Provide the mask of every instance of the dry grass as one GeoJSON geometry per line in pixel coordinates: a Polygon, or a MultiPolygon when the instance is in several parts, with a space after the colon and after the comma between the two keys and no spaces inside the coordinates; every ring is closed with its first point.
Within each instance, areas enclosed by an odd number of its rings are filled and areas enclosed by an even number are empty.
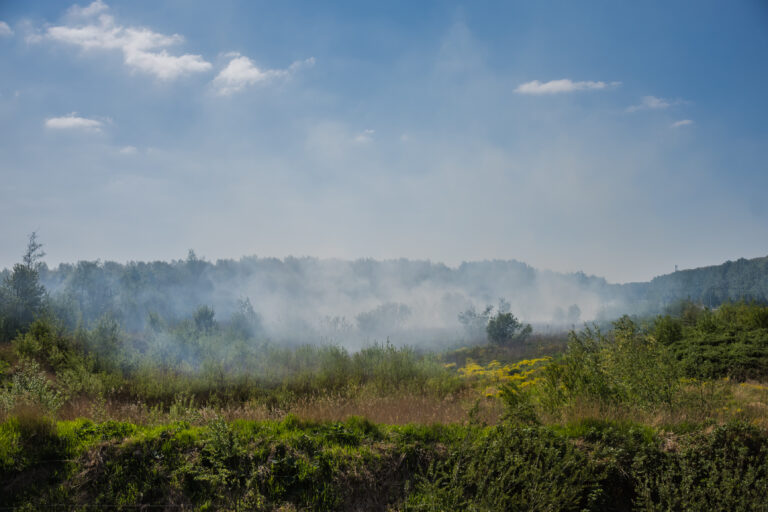
{"type": "Polygon", "coordinates": [[[56,414],[61,419],[89,418],[98,421],[112,420],[127,421],[138,424],[156,424],[179,420],[188,421],[193,424],[203,424],[217,417],[222,417],[227,420],[243,419],[250,420],[279,420],[291,414],[302,419],[320,421],[342,421],[352,416],[362,416],[376,423],[399,424],[465,423],[469,418],[470,410],[475,409],[473,415],[476,420],[488,424],[497,424],[503,412],[503,406],[498,399],[481,398],[474,392],[468,391],[463,394],[441,398],[429,395],[413,394],[403,394],[396,396],[372,396],[364,395],[356,397],[329,394],[316,397],[305,397],[280,406],[272,406],[255,401],[232,404],[223,407],[197,406],[192,403],[173,405],[169,408],[152,407],[140,402],[103,402],[81,399],[70,401],[56,414]]]}
{"type": "MultiPolygon", "coordinates": [[[[499,398],[483,396],[482,390],[467,389],[458,394],[441,397],[429,394],[409,393],[387,396],[381,396],[363,389],[358,393],[323,394],[307,396],[277,404],[254,400],[217,407],[181,400],[169,407],[151,406],[141,402],[102,401],[83,398],[68,401],[56,416],[60,419],[90,418],[95,421],[116,420],[144,424],[156,424],[182,420],[195,424],[203,424],[214,418],[258,420],[279,420],[289,415],[316,421],[342,421],[352,416],[362,416],[376,423],[399,424],[463,423],[469,420],[471,409],[476,420],[491,425],[499,422],[505,409],[499,398]]],[[[747,421],[768,431],[768,384],[757,382],[737,383],[726,379],[702,384],[691,384],[681,393],[680,400],[670,408],[661,406],[650,408],[634,407],[630,404],[609,404],[586,400],[572,402],[553,413],[538,410],[539,419],[545,424],[567,424],[592,419],[635,422],[663,429],[686,423],[699,424],[709,422],[721,424],[736,419],[747,421]]]]}
{"type": "Polygon", "coordinates": [[[316,420],[342,420],[352,416],[361,416],[378,423],[398,424],[417,423],[425,424],[438,423],[462,423],[468,420],[470,410],[476,402],[478,406],[476,416],[478,420],[491,424],[497,423],[502,413],[502,408],[499,400],[477,400],[476,395],[468,393],[462,396],[439,399],[434,397],[419,395],[404,395],[392,397],[382,397],[373,399],[357,398],[335,399],[331,397],[310,401],[297,403],[287,411],[301,418],[316,420]]]}
{"type": "Polygon", "coordinates": [[[756,382],[739,383],[724,379],[722,380],[689,385],[681,393],[677,402],[670,407],[659,406],[651,408],[634,407],[630,404],[608,404],[597,401],[575,401],[552,414],[542,413],[540,416],[544,424],[560,424],[573,423],[588,419],[592,419],[635,422],[661,429],[687,423],[698,424],[709,422],[723,424],[733,420],[745,421],[768,431],[768,384],[756,382]]]}

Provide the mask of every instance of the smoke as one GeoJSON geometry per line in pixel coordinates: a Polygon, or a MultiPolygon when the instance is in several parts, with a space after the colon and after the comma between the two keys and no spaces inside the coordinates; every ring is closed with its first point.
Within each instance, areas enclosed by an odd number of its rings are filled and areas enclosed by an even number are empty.
{"type": "Polygon", "coordinates": [[[152,321],[191,318],[205,305],[213,310],[218,321],[246,322],[257,335],[284,344],[331,342],[352,348],[384,340],[426,347],[444,346],[473,340],[458,321],[458,314],[475,307],[480,310],[504,297],[515,317],[542,330],[561,330],[617,311],[626,312],[627,304],[622,286],[609,284],[603,279],[579,273],[565,274],[537,270],[519,261],[487,261],[463,263],[455,268],[429,261],[360,259],[355,261],[288,257],[283,259],[247,257],[237,260],[204,261],[191,252],[186,260],[144,263],[82,262],[41,271],[41,280],[55,300],[75,305],[82,321],[88,326],[108,312],[120,319],[128,330],[143,330],[152,321]]]}

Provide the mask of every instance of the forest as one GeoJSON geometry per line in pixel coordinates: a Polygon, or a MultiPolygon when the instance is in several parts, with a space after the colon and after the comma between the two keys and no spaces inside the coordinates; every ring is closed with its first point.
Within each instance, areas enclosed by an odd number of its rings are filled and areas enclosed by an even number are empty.
{"type": "MultiPolygon", "coordinates": [[[[190,250],[185,260],[145,262],[82,261],[50,268],[42,260],[35,263],[38,282],[46,291],[46,307],[70,327],[90,327],[108,315],[130,331],[140,331],[159,321],[176,322],[192,317],[200,307],[209,307],[219,321],[246,312],[260,335],[286,345],[329,340],[360,349],[360,342],[390,339],[411,345],[440,347],[482,341],[484,331],[467,332],[466,324],[457,321],[457,314],[472,309],[480,312],[503,297],[511,310],[542,332],[567,330],[587,322],[608,323],[624,314],[646,316],[659,314],[684,299],[713,308],[724,302],[743,300],[768,304],[768,257],[726,263],[715,266],[674,272],[643,283],[612,284],[600,277],[542,271],[515,260],[466,262],[454,268],[430,261],[361,259],[353,261],[287,257],[283,259],[250,257],[233,260],[206,261],[190,250]]],[[[0,280],[21,279],[22,270],[5,269],[0,272],[0,280]]],[[[16,328],[9,324],[2,335],[12,337],[16,328]]]]}
{"type": "MultiPolygon", "coordinates": [[[[195,258],[169,263],[138,264],[81,263],[51,271],[42,263],[42,246],[33,234],[21,262],[3,273],[0,318],[0,506],[29,510],[49,509],[337,510],[765,510],[768,483],[768,308],[751,296],[717,295],[718,305],[704,304],[697,292],[717,280],[730,295],[741,289],[739,276],[767,268],[761,259],[663,276],[645,285],[648,290],[670,290],[653,314],[626,314],[562,329],[537,330],[504,299],[478,310],[472,302],[455,303],[456,337],[439,346],[396,343],[411,309],[403,303],[385,303],[352,318],[328,320],[348,336],[369,336],[356,344],[307,329],[307,340],[276,336],[256,297],[239,297],[223,319],[210,303],[223,273],[273,275],[272,294],[321,263],[315,260],[218,262],[214,265],[195,258]],[[393,325],[392,338],[375,339],[393,325]],[[256,269],[263,264],[278,268],[274,273],[256,269]]],[[[491,266],[502,273],[512,267],[511,281],[537,280],[536,271],[507,263],[469,264],[458,269],[399,261],[388,269],[403,285],[438,279],[469,284],[491,266]]],[[[350,267],[369,276],[366,288],[393,288],[382,279],[384,263],[356,262],[350,267]]],[[[612,286],[594,278],[559,276],[599,288],[612,286]]],[[[580,314],[576,305],[563,313],[574,324],[580,314]]],[[[765,271],[749,282],[765,282],[765,271]]],[[[296,294],[307,285],[294,281],[296,294]]]]}

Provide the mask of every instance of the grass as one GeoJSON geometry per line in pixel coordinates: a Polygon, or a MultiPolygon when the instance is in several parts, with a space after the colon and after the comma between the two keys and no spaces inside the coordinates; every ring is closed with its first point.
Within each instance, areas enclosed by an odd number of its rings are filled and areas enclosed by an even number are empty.
{"type": "Polygon", "coordinates": [[[0,505],[32,510],[48,508],[132,510],[143,507],[196,510],[768,510],[768,387],[761,349],[746,353],[744,347],[763,347],[767,307],[736,305],[714,312],[694,310],[679,319],[664,317],[645,322],[623,317],[606,333],[595,327],[571,333],[562,351],[551,353],[552,339],[541,337],[539,346],[466,348],[446,354],[426,354],[385,343],[351,353],[337,346],[287,348],[228,339],[220,348],[221,333],[184,330],[183,351],[165,352],[165,360],[136,334],[127,337],[106,324],[91,332],[68,333],[49,320],[40,320],[11,344],[0,346],[0,486],[0,505]],[[706,375],[691,370],[691,362],[710,353],[714,344],[730,363],[706,366],[706,375]],[[100,336],[112,343],[114,355],[92,351],[100,336]]]}
{"type": "Polygon", "coordinates": [[[360,394],[320,394],[313,396],[307,395],[282,401],[262,400],[252,400],[230,403],[218,406],[207,403],[197,404],[193,399],[181,395],[167,407],[161,404],[149,405],[140,401],[127,402],[116,400],[95,401],[87,398],[69,402],[56,413],[57,418],[70,420],[80,418],[89,418],[97,421],[112,420],[151,425],[181,420],[196,424],[202,424],[214,417],[222,417],[228,420],[279,420],[290,415],[306,420],[327,421],[343,421],[352,416],[362,416],[378,423],[398,424],[465,423],[468,419],[468,413],[473,410],[479,420],[489,424],[497,424],[503,412],[503,404],[497,400],[484,400],[473,390],[466,390],[461,393],[442,397],[420,394],[404,394],[383,396],[362,390],[360,394]]]}

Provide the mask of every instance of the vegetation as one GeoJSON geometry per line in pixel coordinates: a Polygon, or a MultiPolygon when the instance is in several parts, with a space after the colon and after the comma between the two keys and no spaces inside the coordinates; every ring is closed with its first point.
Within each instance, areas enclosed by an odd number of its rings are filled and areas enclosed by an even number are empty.
{"type": "MultiPolygon", "coordinates": [[[[184,317],[150,316],[143,329],[131,330],[110,310],[91,323],[73,321],[68,309],[50,298],[39,282],[40,245],[32,237],[24,259],[4,281],[0,325],[15,332],[0,342],[0,506],[31,510],[58,508],[78,510],[156,508],[190,510],[768,510],[768,313],[768,307],[755,303],[726,303],[713,310],[691,301],[675,302],[662,315],[642,318],[625,316],[606,326],[591,325],[564,335],[530,334],[502,301],[497,309],[464,312],[465,326],[484,329],[490,343],[437,354],[375,341],[355,352],[335,344],[284,346],[264,339],[260,318],[248,300],[240,301],[232,315],[221,321],[210,306],[200,306],[184,317]]],[[[399,321],[411,313],[392,303],[362,322],[399,321]]]]}
{"type": "Polygon", "coordinates": [[[711,308],[730,301],[744,300],[768,303],[768,256],[748,260],[743,258],[718,265],[687,270],[683,270],[655,278],[648,283],[644,283],[639,290],[643,300],[653,303],[671,304],[681,299],[687,298],[711,308]]]}
{"type": "Polygon", "coordinates": [[[524,426],[506,423],[496,426],[383,426],[355,417],[342,422],[310,422],[290,416],[280,421],[225,421],[217,417],[199,427],[182,422],[153,426],[111,421],[96,424],[88,420],[52,422],[41,417],[13,416],[0,425],[0,472],[3,489],[2,506],[22,505],[30,510],[56,507],[74,509],[109,508],[124,510],[151,506],[195,510],[609,510],[766,510],[764,497],[768,489],[768,438],[763,431],[743,423],[731,423],[694,433],[670,434],[632,423],[586,420],[559,427],[524,426]]]}
{"type": "Polygon", "coordinates": [[[41,244],[37,241],[36,234],[32,232],[22,262],[14,265],[12,272],[5,276],[0,287],[0,335],[5,339],[12,337],[17,331],[26,329],[36,316],[40,315],[45,306],[46,296],[45,288],[39,283],[39,272],[42,266],[40,260],[44,255],[41,244]]]}
{"type": "Polygon", "coordinates": [[[523,325],[510,311],[510,304],[504,298],[500,298],[498,307],[494,315],[494,307],[489,305],[479,314],[473,307],[459,314],[458,319],[467,331],[471,340],[476,337],[478,331],[486,333],[488,342],[497,345],[504,345],[521,344],[533,332],[530,324],[523,325]]]}
{"type": "Polygon", "coordinates": [[[679,308],[681,313],[675,317],[668,315],[656,318],[652,333],[663,343],[667,345],[681,363],[683,372],[690,377],[710,379],[727,376],[738,380],[757,379],[765,379],[768,374],[768,308],[744,303],[726,303],[716,310],[712,311],[686,301],[679,308]]]}

